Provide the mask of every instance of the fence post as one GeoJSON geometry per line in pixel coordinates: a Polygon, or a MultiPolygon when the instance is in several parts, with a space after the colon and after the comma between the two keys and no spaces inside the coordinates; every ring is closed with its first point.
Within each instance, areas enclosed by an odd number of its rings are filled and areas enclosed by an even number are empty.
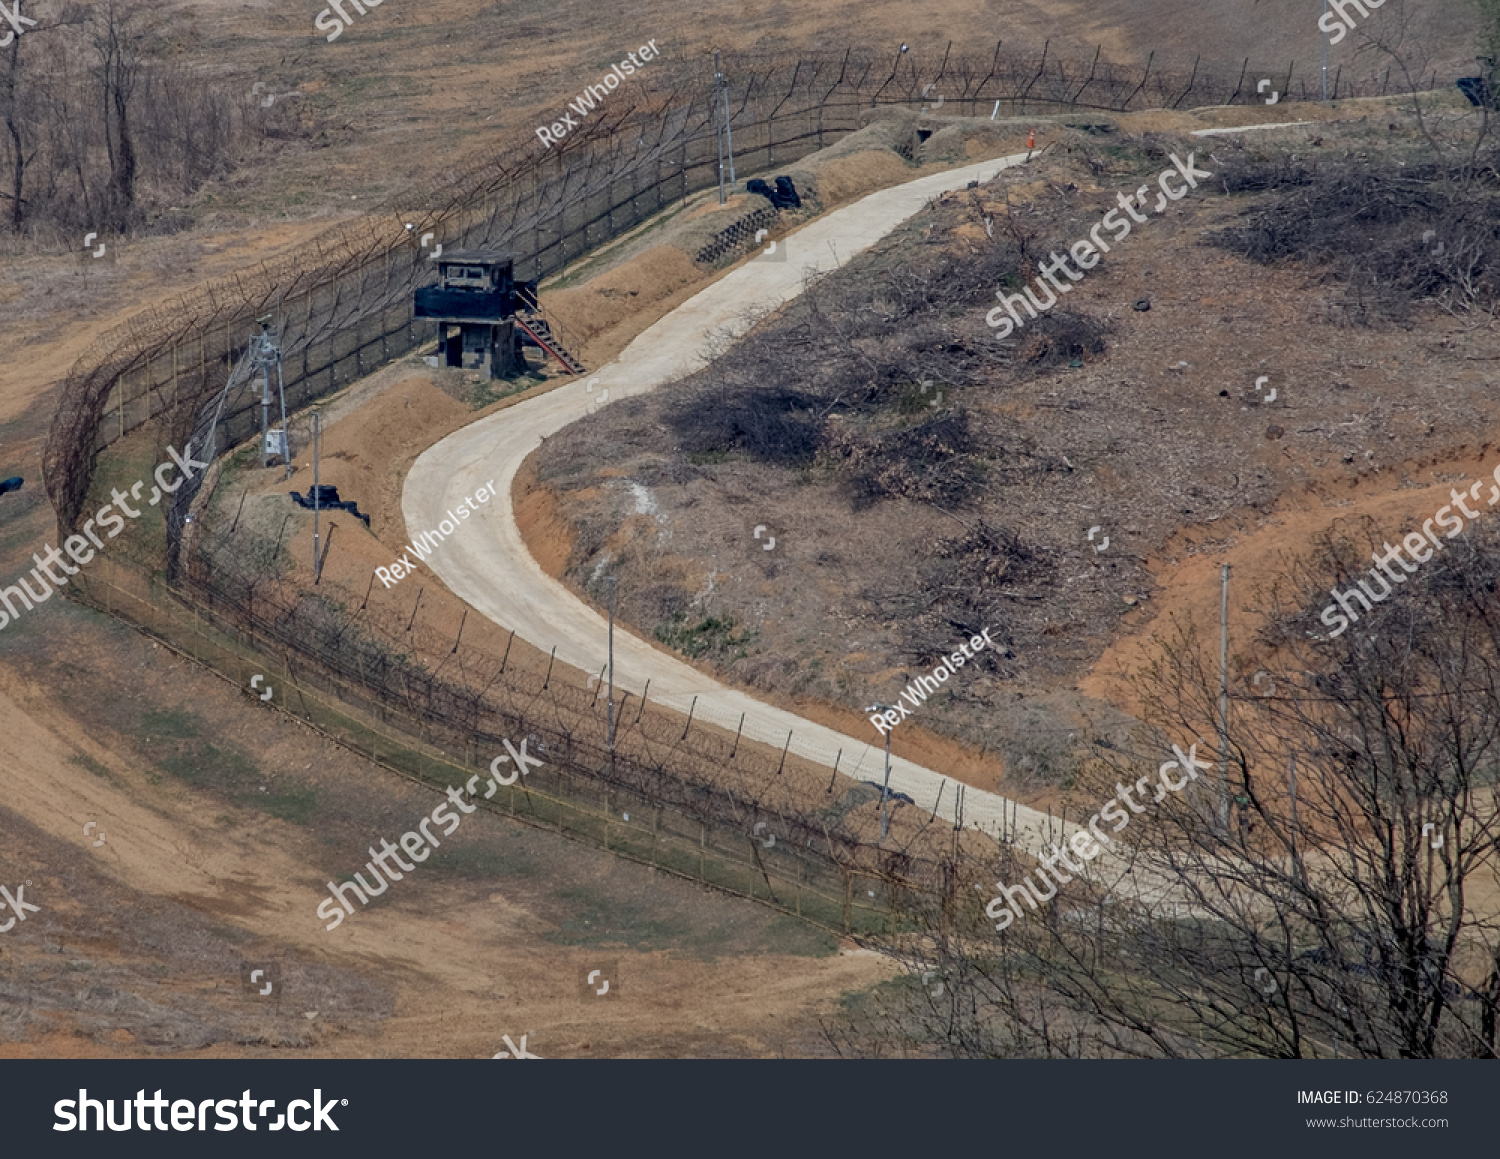
{"type": "Polygon", "coordinates": [[[1146,82],[1149,77],[1150,70],[1154,59],[1154,49],[1148,56],[1148,61],[1141,81],[1131,93],[1121,104],[1118,111],[1123,112],[1128,111],[1128,107],[1131,100],[1143,89],[1146,82]]]}
{"type": "Polygon", "coordinates": [[[1245,76],[1248,69],[1248,56],[1244,61],[1242,68],[1242,72],[1234,92],[1226,103],[1232,105],[1238,98],[1242,90],[1245,76]]]}
{"type": "Polygon", "coordinates": [[[1176,109],[1192,90],[1196,81],[1196,74],[1199,67],[1200,57],[1195,55],[1195,60],[1191,76],[1187,87],[1172,105],[1172,109],[1176,109]]]}

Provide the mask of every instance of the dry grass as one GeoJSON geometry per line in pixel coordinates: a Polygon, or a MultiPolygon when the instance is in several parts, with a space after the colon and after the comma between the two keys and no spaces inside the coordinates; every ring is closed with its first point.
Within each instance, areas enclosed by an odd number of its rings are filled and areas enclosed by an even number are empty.
{"type": "MultiPolygon", "coordinates": [[[[1462,446],[1488,393],[1467,354],[1428,341],[1442,317],[1413,300],[1414,332],[1328,330],[1345,289],[1310,266],[1263,268],[1208,244],[1241,215],[1284,220],[1279,199],[1310,187],[1278,184],[1274,174],[1308,172],[1325,195],[1305,202],[1328,214],[1342,202],[1343,164],[1313,167],[1269,146],[1214,143],[1230,193],[1206,188],[1132,234],[1062,303],[1003,344],[982,323],[997,287],[1019,288],[1018,264],[1066,247],[1113,205],[1115,193],[1154,179],[1169,152],[1204,151],[1200,142],[1153,135],[1063,138],[1047,159],[975,193],[948,196],[873,251],[827,279],[699,375],[667,392],[614,407],[550,439],[538,458],[539,480],[574,526],[568,579],[583,590],[605,551],[620,579],[621,611],[645,632],[730,621],[754,636],[716,658],[723,674],[774,695],[825,699],[848,709],[893,695],[961,638],[989,625],[1003,647],[923,706],[918,725],[1006,758],[1002,790],[1068,782],[1079,744],[1120,721],[1113,708],[1076,692],[1115,635],[1144,632],[1156,583],[1151,557],[1181,550],[1181,534],[1213,544],[1215,522],[1232,513],[1264,511],[1315,479],[1329,486],[1386,469],[1412,450],[1462,446]],[[1254,384],[1264,374],[1281,387],[1281,405],[1265,411],[1254,384]],[[750,528],[764,523],[778,539],[774,553],[757,552],[750,528]],[[650,521],[631,517],[643,494],[661,513],[650,521]]],[[[1415,133],[1401,132],[1370,167],[1409,157],[1415,133]]],[[[1338,157],[1344,144],[1331,128],[1323,141],[1292,146],[1338,157]]],[[[1362,148],[1382,135],[1363,123],[1350,130],[1362,148]]]]}

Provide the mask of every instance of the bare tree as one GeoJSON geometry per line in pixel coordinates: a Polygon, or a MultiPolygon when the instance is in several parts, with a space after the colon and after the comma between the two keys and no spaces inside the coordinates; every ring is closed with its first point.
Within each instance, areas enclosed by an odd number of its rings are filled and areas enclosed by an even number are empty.
{"type": "Polygon", "coordinates": [[[10,192],[2,195],[10,201],[9,216],[12,230],[19,232],[24,222],[27,203],[25,196],[25,179],[27,168],[35,157],[35,148],[29,131],[27,111],[23,104],[23,94],[31,93],[30,78],[23,64],[23,43],[27,43],[27,37],[14,36],[7,52],[0,54],[0,113],[3,118],[11,153],[9,166],[10,192]]]}
{"type": "Polygon", "coordinates": [[[105,0],[97,5],[69,4],[59,14],[0,48],[0,201],[7,203],[0,219],[11,236],[48,232],[75,236],[78,229],[130,229],[165,195],[179,202],[208,180],[228,173],[242,152],[247,134],[269,135],[274,117],[257,109],[240,85],[226,86],[221,79],[191,65],[187,54],[197,35],[191,22],[175,16],[169,40],[161,14],[129,0],[105,0]]]}
{"type": "Polygon", "coordinates": [[[90,35],[97,59],[96,76],[99,84],[111,176],[109,186],[109,210],[114,228],[123,229],[132,224],[136,209],[137,158],[131,118],[132,106],[155,29],[140,9],[131,9],[124,0],[104,0],[94,11],[90,35]]]}
{"type": "Polygon", "coordinates": [[[1500,536],[1481,530],[1426,562],[1395,594],[1365,609],[1348,594],[1357,569],[1352,538],[1329,539],[1315,557],[1293,563],[1266,599],[1266,627],[1248,655],[1240,657],[1223,770],[1186,773],[1175,749],[1217,748],[1218,661],[1188,626],[1177,626],[1133,685],[1141,696],[1143,725],[1129,746],[1101,747],[1080,772],[1079,783],[1098,805],[1085,839],[1057,832],[1050,878],[1011,848],[968,870],[945,903],[909,899],[906,925],[920,932],[886,945],[911,971],[914,984],[882,995],[878,1017],[851,1017],[828,1032],[849,1053],[935,1052],[971,1056],[1330,1057],[1496,1057],[1500,1000],[1500,615],[1500,536]],[[1329,600],[1331,576],[1358,620],[1335,634],[1318,612],[1329,600]],[[1057,892],[1038,902],[1017,890],[989,902],[988,880],[1002,887],[1044,881],[1057,892]]]}

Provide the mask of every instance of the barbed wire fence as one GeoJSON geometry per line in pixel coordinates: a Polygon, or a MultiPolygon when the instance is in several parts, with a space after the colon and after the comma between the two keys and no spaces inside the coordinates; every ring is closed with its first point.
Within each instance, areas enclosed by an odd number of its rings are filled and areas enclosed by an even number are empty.
{"type": "Polygon", "coordinates": [[[215,672],[251,697],[251,675],[260,675],[278,706],[361,757],[430,787],[466,789],[477,804],[723,891],[757,900],[840,933],[897,933],[898,918],[915,895],[949,897],[971,862],[972,834],[960,834],[953,822],[906,807],[897,811],[886,843],[877,841],[878,815],[839,817],[839,794],[818,809],[817,769],[774,757],[702,723],[684,728],[681,716],[627,695],[619,701],[614,748],[606,742],[605,699],[534,663],[509,663],[463,643],[449,644],[439,673],[416,659],[438,640],[417,622],[410,656],[385,636],[394,617],[365,608],[341,617],[330,604],[309,601],[290,584],[262,578],[248,603],[238,602],[245,579],[194,568],[177,586],[110,564],[81,576],[76,598],[127,621],[215,672]],[[491,762],[524,741],[544,764],[519,777],[491,762]]]}
{"type": "MultiPolygon", "coordinates": [[[[504,658],[442,636],[410,614],[365,600],[354,611],[281,575],[275,553],[255,566],[189,528],[201,478],[179,489],[166,513],[165,540],[147,537],[115,567],[75,584],[80,597],[167,640],[222,673],[278,655],[285,688],[296,691],[306,719],[375,761],[422,780],[454,770],[482,780],[505,738],[535,736],[548,766],[505,790],[503,810],[757,901],[759,879],[771,903],[846,933],[868,927],[878,913],[891,933],[904,890],[950,900],[974,864],[970,831],[912,808],[898,809],[890,840],[879,842],[866,817],[829,807],[836,771],[820,792],[823,768],[782,755],[775,764],[754,745],[645,702],[620,708],[623,727],[607,746],[598,694],[504,658]],[[773,847],[753,835],[759,821],[781,836],[773,847]],[[653,817],[650,842],[625,815],[653,817]],[[696,875],[682,843],[699,842],[696,875]]],[[[533,136],[439,186],[398,196],[370,216],[339,227],[287,257],[204,285],[103,335],[69,373],[44,455],[45,478],[64,533],[77,527],[101,453],[141,427],[163,459],[168,446],[231,448],[255,435],[255,392],[225,390],[259,316],[275,317],[290,411],[330,394],[416,347],[424,338],[412,312],[412,292],[429,271],[423,241],[429,233],[446,248],[500,248],[515,252],[518,276],[544,277],[720,178],[710,78],[687,66],[619,94],[605,116],[544,151],[533,136]]],[[[1240,100],[1245,82],[1193,68],[1186,76],[1146,65],[1137,69],[1004,49],[1002,42],[989,59],[844,53],[820,57],[749,55],[730,59],[737,168],[747,174],[787,165],[858,128],[869,109],[934,101],[975,114],[1180,107],[1188,99],[1225,105],[1240,100]]]]}
{"type": "MultiPolygon", "coordinates": [[[[431,270],[421,241],[429,232],[445,247],[499,247],[516,253],[518,276],[544,277],[679,200],[717,183],[719,168],[708,78],[692,66],[663,71],[621,93],[601,114],[550,149],[529,135],[496,150],[495,158],[439,185],[398,195],[369,216],[331,230],[288,256],[197,287],[101,336],[77,361],[67,377],[44,455],[46,482],[64,527],[76,525],[97,452],[152,419],[161,424],[162,446],[191,432],[200,407],[216,394],[246,345],[254,320],[270,312],[280,316],[288,402],[294,409],[334,391],[421,343],[425,328],[412,317],[412,292],[431,270]]],[[[863,111],[883,105],[920,105],[938,95],[956,112],[993,115],[1000,105],[1017,112],[1178,108],[1190,98],[1200,103],[1259,102],[1245,86],[1247,60],[1235,82],[1194,65],[1187,77],[1155,67],[1154,52],[1142,68],[1065,59],[1044,47],[1039,57],[999,44],[987,61],[946,52],[938,60],[904,53],[884,65],[869,53],[796,58],[756,55],[729,58],[738,168],[748,174],[791,163],[859,127],[863,111]]],[[[254,398],[237,401],[223,416],[229,446],[254,431],[254,398]]]]}

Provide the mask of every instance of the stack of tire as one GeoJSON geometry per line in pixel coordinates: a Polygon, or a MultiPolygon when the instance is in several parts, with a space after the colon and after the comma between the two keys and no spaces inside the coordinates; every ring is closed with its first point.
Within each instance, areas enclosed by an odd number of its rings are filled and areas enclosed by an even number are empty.
{"type": "Polygon", "coordinates": [[[769,228],[777,220],[782,209],[793,209],[802,207],[802,200],[790,178],[785,176],[778,176],[774,188],[759,178],[748,180],[746,187],[747,192],[765,197],[771,204],[748,214],[715,235],[713,240],[695,254],[695,261],[704,264],[714,264],[727,255],[736,254],[757,243],[755,235],[758,231],[769,228]]]}

